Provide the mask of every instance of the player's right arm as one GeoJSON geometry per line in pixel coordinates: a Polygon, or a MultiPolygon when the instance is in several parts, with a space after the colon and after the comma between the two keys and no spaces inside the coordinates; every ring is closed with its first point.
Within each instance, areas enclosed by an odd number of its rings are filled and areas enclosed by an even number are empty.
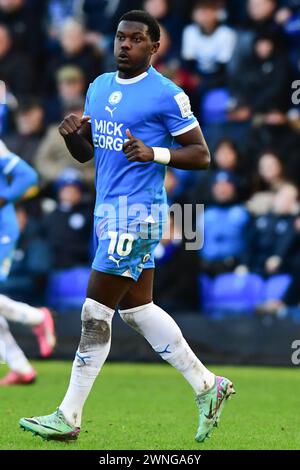
{"type": "Polygon", "coordinates": [[[90,111],[90,97],[93,90],[93,83],[89,87],[87,92],[83,117],[81,118],[73,114],[66,116],[59,127],[59,131],[63,138],[70,153],[74,159],[81,163],[89,162],[94,156],[94,148],[93,144],[90,111]]]}
{"type": "Polygon", "coordinates": [[[89,121],[91,117],[85,116],[81,118],[74,114],[69,114],[71,115],[66,116],[59,126],[59,131],[65,141],[67,147],[70,153],[74,159],[81,163],[84,163],[92,159],[94,155],[94,150],[92,140],[91,125],[89,121]]]}

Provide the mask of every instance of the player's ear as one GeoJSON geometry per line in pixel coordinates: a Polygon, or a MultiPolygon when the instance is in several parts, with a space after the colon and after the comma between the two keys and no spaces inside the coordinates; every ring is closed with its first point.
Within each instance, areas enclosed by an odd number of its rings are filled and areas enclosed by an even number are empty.
{"type": "Polygon", "coordinates": [[[152,55],[156,53],[158,50],[160,46],[160,42],[156,42],[152,44],[151,53],[152,55]]]}

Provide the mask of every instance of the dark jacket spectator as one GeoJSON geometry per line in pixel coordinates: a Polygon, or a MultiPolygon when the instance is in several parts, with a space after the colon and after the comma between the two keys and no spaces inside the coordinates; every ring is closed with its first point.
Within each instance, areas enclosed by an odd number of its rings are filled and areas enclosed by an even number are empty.
{"type": "Polygon", "coordinates": [[[293,257],[290,257],[290,251],[295,239],[295,219],[299,209],[298,202],[298,191],[296,187],[290,184],[284,184],[278,191],[274,197],[273,210],[268,214],[257,217],[252,220],[248,233],[248,248],[245,254],[244,261],[249,270],[264,275],[274,274],[278,272],[289,272],[293,263],[293,257]]]}
{"type": "Polygon", "coordinates": [[[72,65],[77,67],[83,72],[86,79],[86,87],[99,75],[103,72],[101,55],[94,47],[87,44],[84,27],[80,23],[73,19],[68,19],[64,24],[61,35],[60,42],[60,48],[50,59],[46,68],[45,85],[47,94],[52,94],[55,89],[56,76],[58,69],[66,65],[72,65]]]}
{"type": "Polygon", "coordinates": [[[0,24],[0,80],[4,81],[8,90],[16,96],[19,97],[33,92],[34,88],[34,74],[31,59],[23,54],[14,50],[11,35],[8,29],[4,24],[0,24]]]}
{"type": "Polygon", "coordinates": [[[81,103],[84,108],[86,83],[85,82],[85,75],[81,69],[72,65],[66,65],[57,70],[56,77],[56,93],[48,97],[45,104],[46,116],[47,124],[57,123],[61,122],[66,114],[65,110],[74,106],[74,103],[81,103]]]}
{"type": "Polygon", "coordinates": [[[38,62],[42,57],[45,35],[43,29],[43,17],[45,10],[46,2],[38,0],[7,0],[0,2],[0,22],[6,25],[10,31],[17,51],[24,53],[27,57],[30,56],[33,60],[36,66],[38,66],[38,62]]]}
{"type": "MultiPolygon", "coordinates": [[[[85,183],[92,188],[94,187],[94,163],[93,159],[83,164],[76,161],[69,152],[62,137],[59,132],[58,127],[58,123],[48,126],[48,127],[46,132],[39,145],[35,153],[35,157],[34,166],[39,173],[42,185],[46,186],[46,190],[52,188],[48,187],[54,184],[63,170],[71,167],[76,169],[80,172],[85,183]]],[[[84,102],[76,101],[69,104],[69,107],[64,109],[64,114],[74,114],[81,118],[83,111],[84,102]]]]}
{"type": "Polygon", "coordinates": [[[88,265],[90,261],[90,245],[92,233],[92,216],[93,212],[91,206],[83,201],[82,183],[77,171],[72,169],[65,169],[57,181],[58,199],[58,206],[52,213],[47,216],[44,222],[44,231],[45,237],[51,249],[54,269],[58,269],[69,268],[82,265],[88,265]]]}
{"type": "MultiPolygon", "coordinates": [[[[242,0],[243,4],[242,11],[246,7],[246,17],[242,14],[239,18],[239,26],[237,44],[231,61],[229,65],[233,76],[234,75],[240,63],[245,61],[251,54],[256,37],[262,34],[275,34],[281,42],[284,38],[281,27],[275,20],[275,14],[277,6],[277,0],[242,0]]],[[[232,8],[237,12],[236,0],[232,0],[232,8]]],[[[238,9],[241,9],[240,4],[238,9]]]]}
{"type": "Polygon", "coordinates": [[[202,172],[199,174],[196,182],[189,192],[190,201],[197,201],[198,203],[209,204],[213,202],[212,186],[214,182],[216,173],[219,171],[229,172],[235,179],[237,190],[237,201],[245,201],[250,195],[251,181],[249,178],[249,172],[243,161],[238,148],[232,140],[225,138],[219,141],[216,148],[212,153],[212,160],[211,167],[208,171],[202,172]]]}
{"type": "Polygon", "coordinates": [[[230,74],[229,78],[230,90],[233,101],[236,108],[243,107],[249,108],[250,115],[257,113],[265,113],[275,109],[279,109],[286,110],[288,105],[287,94],[288,86],[289,70],[287,61],[285,57],[278,48],[274,37],[264,33],[255,39],[252,54],[240,62],[234,74],[230,74]]]}
{"type": "Polygon", "coordinates": [[[15,121],[16,125],[16,130],[8,135],[4,139],[11,151],[21,156],[24,160],[34,166],[36,152],[45,133],[44,118],[44,110],[39,100],[32,98],[28,98],[21,101],[16,111],[15,121]]]}
{"type": "Polygon", "coordinates": [[[249,162],[257,161],[258,157],[264,149],[275,149],[276,153],[282,156],[286,169],[285,173],[287,177],[296,183],[300,181],[299,149],[300,147],[300,133],[291,127],[286,114],[276,110],[268,113],[260,117],[260,123],[258,120],[252,128],[246,143],[245,144],[245,151],[246,157],[249,162]]]}

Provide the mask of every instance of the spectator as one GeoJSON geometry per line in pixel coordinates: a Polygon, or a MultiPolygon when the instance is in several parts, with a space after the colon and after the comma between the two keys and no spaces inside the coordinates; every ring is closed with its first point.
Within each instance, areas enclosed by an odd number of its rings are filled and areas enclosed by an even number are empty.
{"type": "MultiPolygon", "coordinates": [[[[71,167],[81,172],[84,182],[91,186],[94,179],[94,165],[93,161],[82,164],[73,159],[66,147],[63,139],[59,133],[58,128],[58,124],[56,123],[48,127],[45,135],[41,141],[35,155],[35,160],[34,165],[38,171],[41,177],[41,182],[48,187],[52,185],[58,178],[61,172],[68,167],[71,167]]],[[[71,114],[75,114],[79,117],[81,117],[83,113],[84,102],[81,100],[75,100],[74,102],[70,102],[64,110],[63,115],[71,114]]]]}
{"type": "Polygon", "coordinates": [[[277,6],[277,0],[248,0],[247,5],[248,19],[248,23],[243,27],[247,27],[257,33],[266,32],[270,32],[279,31],[274,18],[277,6]]]}
{"type": "Polygon", "coordinates": [[[43,23],[42,19],[44,14],[45,2],[38,0],[31,1],[31,5],[27,0],[0,0],[0,22],[6,25],[10,32],[17,51],[31,57],[36,67],[40,65],[38,61],[42,60],[44,40],[43,23]]]}
{"type": "Polygon", "coordinates": [[[47,27],[48,39],[53,42],[53,46],[58,43],[65,21],[70,17],[74,17],[78,19],[82,17],[82,0],[47,0],[46,17],[46,21],[47,27]]]}
{"type": "Polygon", "coordinates": [[[299,206],[298,199],[299,193],[297,188],[290,184],[285,184],[274,194],[272,209],[268,214],[255,217],[251,222],[248,234],[248,249],[244,259],[248,270],[267,276],[275,274],[279,272],[289,272],[293,263],[293,257],[289,256],[291,247],[295,236],[295,232],[294,228],[296,215],[299,211],[299,206]]]}
{"type": "Polygon", "coordinates": [[[230,88],[233,108],[231,112],[231,119],[235,120],[248,119],[259,113],[268,113],[274,109],[287,110],[288,106],[288,80],[289,76],[288,69],[288,63],[278,47],[275,37],[267,33],[264,33],[255,39],[252,54],[243,61],[241,61],[234,74],[229,77],[230,88]]]}
{"type": "Polygon", "coordinates": [[[166,32],[172,39],[170,49],[170,54],[175,55],[181,45],[181,34],[183,26],[181,21],[181,17],[177,14],[175,9],[172,9],[172,0],[144,0],[144,9],[156,19],[166,32]]]}
{"type": "Polygon", "coordinates": [[[190,195],[191,201],[196,200],[206,204],[212,203],[213,199],[212,190],[212,186],[217,171],[223,171],[228,172],[233,175],[237,185],[237,201],[246,200],[250,193],[250,189],[251,181],[249,181],[249,175],[248,170],[243,163],[241,155],[235,143],[230,139],[224,138],[219,141],[215,150],[212,154],[212,162],[211,169],[205,172],[199,174],[197,183],[195,185],[191,190],[190,195]]]}
{"type": "Polygon", "coordinates": [[[256,162],[258,157],[262,150],[266,148],[276,149],[276,152],[284,157],[287,175],[291,180],[295,182],[299,181],[300,171],[299,158],[300,134],[298,129],[293,129],[293,125],[286,114],[281,111],[274,109],[268,113],[258,116],[254,123],[247,140],[245,143],[245,152],[248,162],[252,161],[256,162]]]}
{"type": "Polygon", "coordinates": [[[275,22],[275,14],[277,6],[277,0],[247,0],[247,9],[248,17],[245,22],[241,24],[241,27],[238,32],[237,44],[228,68],[231,77],[235,76],[238,70],[241,70],[242,64],[251,56],[255,39],[260,35],[265,34],[278,35],[278,41],[283,47],[283,40],[284,38],[281,26],[275,22]]]}
{"type": "Polygon", "coordinates": [[[22,157],[28,163],[33,164],[35,160],[35,154],[42,138],[43,138],[45,132],[44,121],[44,110],[39,100],[33,97],[29,97],[20,102],[15,115],[16,131],[11,133],[4,139],[7,144],[9,149],[22,157]]]}
{"type": "Polygon", "coordinates": [[[56,183],[58,204],[56,209],[45,218],[44,225],[45,237],[50,247],[53,260],[53,269],[60,269],[69,268],[82,265],[88,265],[90,260],[90,244],[92,228],[92,209],[89,204],[85,202],[84,198],[82,181],[79,172],[73,169],[66,169],[60,175],[56,183]]]}
{"type": "MultiPolygon", "coordinates": [[[[240,262],[246,248],[245,234],[249,218],[248,212],[244,206],[237,203],[237,196],[236,183],[235,179],[231,173],[222,171],[216,173],[212,189],[214,201],[205,211],[204,218],[204,238],[205,242],[203,248],[199,253],[201,261],[201,270],[211,275],[216,275],[225,272],[232,271],[240,262]]],[[[203,222],[202,218],[197,222],[200,230],[203,222]]]]}
{"type": "Polygon", "coordinates": [[[250,212],[255,215],[268,213],[272,207],[274,194],[286,183],[283,164],[278,154],[270,150],[262,153],[258,161],[257,173],[258,179],[256,185],[256,191],[249,201],[247,205],[250,212]]]}
{"type": "Polygon", "coordinates": [[[85,87],[86,87],[84,74],[80,68],[70,65],[59,68],[56,74],[56,82],[57,94],[54,95],[46,101],[46,113],[47,123],[60,122],[63,118],[63,111],[69,108],[72,103],[77,102],[84,101],[84,97],[85,87]]]}
{"type": "Polygon", "coordinates": [[[85,32],[83,25],[70,17],[64,24],[60,39],[60,50],[55,52],[49,62],[46,72],[46,90],[48,94],[52,94],[55,88],[55,79],[58,69],[66,65],[72,65],[78,67],[84,74],[86,81],[86,86],[95,79],[98,75],[102,73],[102,59],[98,51],[87,43],[85,32]]]}
{"type": "Polygon", "coordinates": [[[197,1],[192,13],[193,20],[193,24],[188,25],[183,31],[182,52],[182,57],[186,62],[189,67],[200,75],[200,81],[202,81],[202,87],[209,88],[224,85],[225,79],[224,69],[226,64],[230,61],[236,41],[236,36],[234,31],[227,26],[221,25],[219,20],[220,10],[220,2],[213,0],[201,0],[197,1]]]}
{"type": "Polygon", "coordinates": [[[0,80],[4,81],[8,90],[16,96],[19,97],[33,92],[34,88],[34,83],[33,68],[30,59],[21,53],[14,50],[13,47],[13,43],[11,35],[6,25],[0,23],[0,80]]]}
{"type": "Polygon", "coordinates": [[[285,3],[287,4],[277,11],[275,18],[276,23],[281,26],[287,38],[288,47],[289,51],[289,56],[291,64],[293,68],[294,73],[297,73],[298,69],[298,65],[300,44],[300,9],[299,11],[300,3],[298,0],[289,0],[285,3]]]}
{"type": "Polygon", "coordinates": [[[43,297],[48,273],[51,266],[49,247],[41,235],[41,225],[37,220],[29,216],[28,209],[26,203],[20,203],[17,208],[17,216],[21,234],[14,254],[14,258],[10,275],[6,282],[1,288],[1,293],[14,299],[36,305],[42,305],[44,301],[43,297]]]}

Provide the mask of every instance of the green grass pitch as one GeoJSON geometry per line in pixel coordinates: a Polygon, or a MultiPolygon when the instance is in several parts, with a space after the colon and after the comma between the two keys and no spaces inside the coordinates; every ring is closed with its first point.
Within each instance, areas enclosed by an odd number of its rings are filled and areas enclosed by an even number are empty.
{"type": "MultiPolygon", "coordinates": [[[[213,371],[226,376],[233,380],[237,393],[225,406],[220,425],[211,438],[203,444],[198,444],[194,440],[198,417],[193,392],[179,373],[167,365],[139,364],[123,364],[107,363],[97,380],[85,408],[83,427],[78,440],[70,443],[49,442],[22,430],[18,426],[19,417],[52,413],[62,399],[68,383],[71,366],[70,362],[50,362],[34,362],[39,374],[38,382],[34,385],[23,387],[18,386],[0,389],[1,417],[0,449],[41,449],[154,450],[259,449],[300,449],[299,402],[300,388],[299,371],[294,369],[241,367],[212,367],[213,371]]],[[[1,366],[0,373],[5,372],[5,367],[1,366]]]]}

